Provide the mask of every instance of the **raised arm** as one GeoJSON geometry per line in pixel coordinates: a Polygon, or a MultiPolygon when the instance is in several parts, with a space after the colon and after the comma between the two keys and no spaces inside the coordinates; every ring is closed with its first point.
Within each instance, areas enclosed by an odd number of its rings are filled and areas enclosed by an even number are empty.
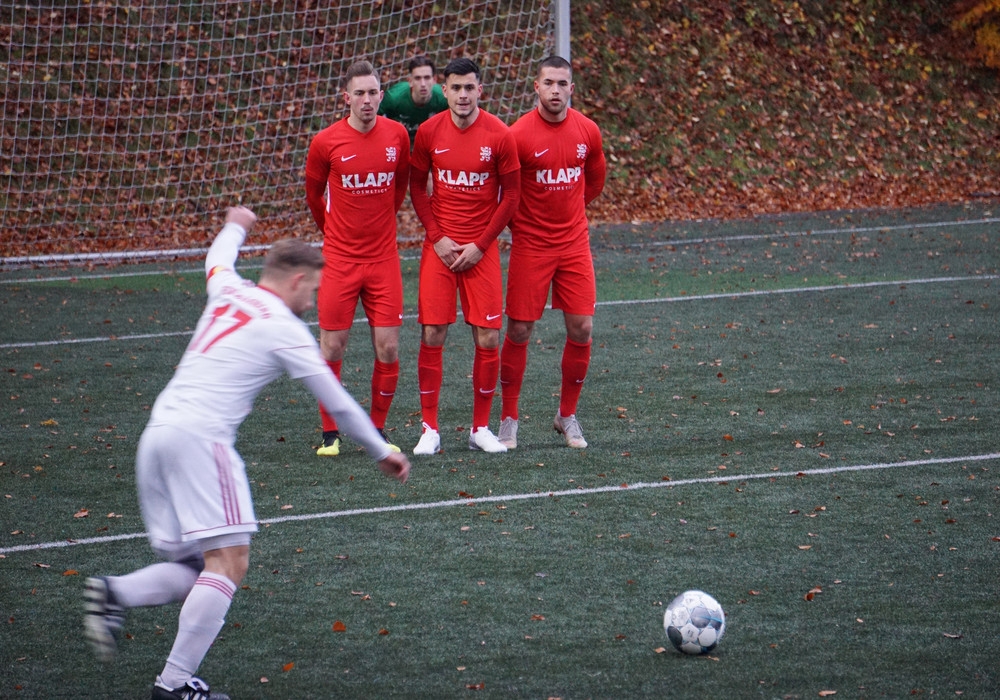
{"type": "Polygon", "coordinates": [[[211,278],[217,268],[233,270],[239,253],[239,249],[247,235],[257,220],[256,215],[248,208],[241,206],[228,208],[225,225],[217,235],[206,255],[205,264],[206,278],[211,278]]]}

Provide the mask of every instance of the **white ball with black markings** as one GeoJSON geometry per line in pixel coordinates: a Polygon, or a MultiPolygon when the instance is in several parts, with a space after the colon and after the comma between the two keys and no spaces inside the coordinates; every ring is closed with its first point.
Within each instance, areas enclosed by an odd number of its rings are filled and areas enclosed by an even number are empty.
{"type": "Polygon", "coordinates": [[[677,596],[668,606],[664,614],[664,627],[667,637],[675,648],[683,653],[695,655],[707,653],[713,650],[721,640],[725,631],[725,615],[721,606],[711,595],[699,590],[689,590],[677,596]]]}

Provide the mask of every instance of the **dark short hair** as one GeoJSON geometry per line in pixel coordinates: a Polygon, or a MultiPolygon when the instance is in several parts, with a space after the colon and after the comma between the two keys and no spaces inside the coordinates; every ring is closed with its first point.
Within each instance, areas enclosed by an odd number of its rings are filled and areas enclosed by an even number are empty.
{"type": "Polygon", "coordinates": [[[373,76],[380,82],[378,73],[370,62],[366,60],[354,62],[347,70],[344,77],[344,87],[346,89],[352,79],[356,77],[373,76]]]}
{"type": "Polygon", "coordinates": [[[451,75],[457,75],[462,76],[474,73],[476,77],[477,81],[481,82],[481,72],[479,67],[476,62],[471,59],[464,57],[459,57],[451,60],[446,66],[443,73],[446,80],[451,75]]]}
{"type": "Polygon", "coordinates": [[[275,242],[265,256],[263,268],[264,273],[280,274],[302,268],[320,270],[324,267],[324,258],[321,250],[310,245],[299,239],[283,239],[275,242]]]}
{"type": "Polygon", "coordinates": [[[420,55],[411,59],[408,65],[408,71],[412,73],[412,71],[418,68],[426,66],[430,67],[433,75],[435,68],[433,61],[427,55],[420,55]]]}
{"type": "Polygon", "coordinates": [[[540,62],[538,72],[540,73],[543,68],[569,69],[572,74],[572,67],[571,63],[561,56],[554,55],[548,57],[540,62]]]}

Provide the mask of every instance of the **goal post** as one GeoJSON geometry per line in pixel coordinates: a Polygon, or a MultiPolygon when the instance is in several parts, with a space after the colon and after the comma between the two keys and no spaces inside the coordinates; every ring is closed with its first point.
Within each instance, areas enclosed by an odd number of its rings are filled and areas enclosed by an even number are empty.
{"type": "Polygon", "coordinates": [[[320,240],[304,200],[303,173],[307,149],[313,134],[346,114],[340,79],[349,64],[364,57],[380,69],[384,88],[405,77],[407,62],[418,53],[431,56],[439,72],[453,56],[472,56],[483,69],[483,107],[509,123],[534,104],[532,81],[538,61],[554,52],[569,57],[569,0],[476,0],[397,0],[331,3],[311,0],[15,0],[0,12],[0,126],[0,260],[4,265],[94,262],[200,253],[218,228],[221,210],[237,201],[254,208],[261,217],[259,243],[290,235],[320,240]]]}

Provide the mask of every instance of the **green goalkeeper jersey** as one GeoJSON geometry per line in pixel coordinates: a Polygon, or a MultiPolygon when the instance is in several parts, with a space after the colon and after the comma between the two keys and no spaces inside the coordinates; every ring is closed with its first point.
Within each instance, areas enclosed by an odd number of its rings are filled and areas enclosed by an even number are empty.
{"type": "Polygon", "coordinates": [[[392,86],[387,90],[379,108],[378,113],[401,123],[408,131],[411,145],[411,149],[419,125],[432,116],[448,109],[448,105],[440,85],[435,84],[432,89],[431,97],[428,103],[422,106],[416,106],[411,98],[409,82],[403,81],[392,86]]]}

